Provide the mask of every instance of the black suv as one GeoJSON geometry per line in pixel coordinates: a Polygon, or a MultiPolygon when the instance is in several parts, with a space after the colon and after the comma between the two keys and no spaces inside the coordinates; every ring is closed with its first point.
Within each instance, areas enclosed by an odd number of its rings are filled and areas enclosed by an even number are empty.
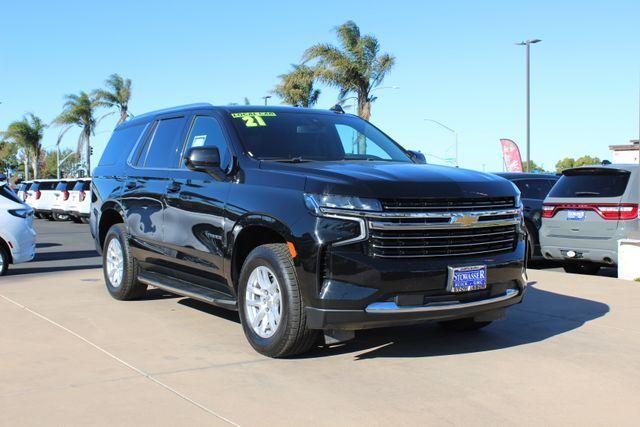
{"type": "Polygon", "coordinates": [[[526,230],[528,238],[528,255],[529,259],[543,259],[540,248],[539,232],[541,225],[543,202],[547,195],[560,177],[558,175],[534,173],[503,172],[495,174],[511,181],[517,186],[521,193],[521,197],[526,230]]]}
{"type": "Polygon", "coordinates": [[[521,302],[526,285],[524,264],[526,241],[518,189],[507,180],[493,175],[454,168],[426,165],[421,154],[406,150],[368,122],[343,112],[283,107],[214,107],[204,103],[145,114],[117,127],[94,173],[90,229],[103,256],[106,286],[113,298],[125,300],[143,297],[148,285],[239,312],[245,335],[256,351],[275,358],[304,352],[323,339],[329,344],[353,338],[354,330],[435,320],[451,329],[477,329],[503,316],[505,307],[521,302]]]}

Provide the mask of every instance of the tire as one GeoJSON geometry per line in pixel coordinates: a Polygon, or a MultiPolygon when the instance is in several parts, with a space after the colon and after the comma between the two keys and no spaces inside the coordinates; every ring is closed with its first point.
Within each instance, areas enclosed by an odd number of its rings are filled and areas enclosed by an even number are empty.
{"type": "Polygon", "coordinates": [[[313,346],[320,336],[320,331],[307,329],[305,308],[290,252],[286,244],[267,244],[255,248],[247,257],[241,269],[238,291],[238,306],[241,321],[246,338],[256,351],[268,357],[278,358],[296,355],[306,352],[313,346]],[[263,304],[257,300],[264,301],[265,295],[250,293],[250,299],[247,298],[247,288],[268,293],[271,302],[279,300],[279,304],[263,304]],[[264,273],[263,277],[271,288],[270,292],[259,285],[260,272],[264,273]],[[278,320],[276,326],[260,332],[267,321],[273,326],[272,314],[278,320]],[[265,311],[260,318],[261,310],[265,311]],[[252,326],[252,319],[256,327],[252,326]],[[278,317],[278,307],[280,312],[278,317]]]}
{"type": "Polygon", "coordinates": [[[478,330],[487,326],[493,322],[491,321],[476,321],[472,318],[464,318],[446,321],[439,322],[440,326],[447,330],[458,331],[471,331],[478,330]]]}
{"type": "Polygon", "coordinates": [[[43,215],[40,213],[35,213],[35,217],[39,219],[43,219],[43,215]]]}
{"type": "Polygon", "coordinates": [[[83,223],[82,219],[78,217],[72,216],[71,218],[74,223],[83,223]]]}
{"type": "Polygon", "coordinates": [[[4,245],[0,245],[0,276],[4,276],[6,273],[8,269],[9,263],[9,255],[4,245]]]}
{"type": "Polygon", "coordinates": [[[80,220],[81,223],[84,224],[89,224],[90,220],[90,219],[85,217],[81,217],[80,220]]]}
{"type": "Polygon", "coordinates": [[[599,265],[587,262],[568,262],[563,265],[564,270],[568,273],[594,275],[598,273],[601,267],[599,265]]]}
{"type": "Polygon", "coordinates": [[[147,289],[147,285],[141,283],[137,280],[139,268],[137,262],[132,256],[126,230],[124,225],[120,223],[112,226],[106,234],[103,250],[103,272],[106,286],[108,291],[113,298],[119,300],[132,300],[142,298],[145,294],[147,289]],[[121,262],[118,262],[117,257],[119,251],[121,258],[121,262]],[[120,275],[114,272],[120,270],[120,275]]]}
{"type": "Polygon", "coordinates": [[[534,256],[535,250],[535,240],[531,232],[531,229],[529,225],[526,225],[525,228],[526,228],[527,236],[527,261],[530,262],[532,261],[534,256]]]}

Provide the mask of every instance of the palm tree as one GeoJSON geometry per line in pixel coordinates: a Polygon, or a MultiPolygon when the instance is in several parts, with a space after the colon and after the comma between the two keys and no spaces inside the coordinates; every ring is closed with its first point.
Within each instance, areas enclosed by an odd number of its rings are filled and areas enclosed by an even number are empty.
{"type": "Polygon", "coordinates": [[[131,89],[132,83],[130,79],[125,79],[117,74],[112,74],[105,82],[106,89],[101,89],[95,90],[92,94],[98,101],[100,106],[111,108],[116,108],[119,110],[120,116],[116,126],[126,121],[130,114],[128,111],[128,107],[131,96],[131,89]]]}
{"type": "Polygon", "coordinates": [[[320,94],[320,90],[314,88],[314,84],[316,77],[316,71],[312,68],[302,64],[300,65],[293,65],[293,69],[290,73],[279,75],[281,82],[276,87],[273,92],[281,98],[286,103],[293,106],[308,108],[315,105],[320,94]]]}
{"type": "Polygon", "coordinates": [[[354,93],[358,103],[358,115],[368,121],[371,114],[371,104],[375,101],[376,97],[371,96],[371,91],[382,82],[386,75],[395,64],[395,59],[391,54],[379,54],[380,46],[378,41],[374,36],[368,35],[361,36],[359,27],[352,21],[348,21],[335,29],[339,42],[339,47],[329,44],[317,44],[307,49],[303,56],[303,61],[317,60],[317,77],[321,82],[339,88],[341,100],[349,93],[354,93]]]}
{"type": "Polygon", "coordinates": [[[8,141],[12,142],[21,147],[24,153],[25,165],[25,179],[28,179],[28,168],[29,160],[31,160],[33,172],[33,179],[39,179],[40,160],[42,152],[42,141],[44,130],[47,127],[41,119],[32,113],[29,113],[20,120],[10,123],[6,131],[2,133],[3,138],[8,141]]]}
{"type": "Polygon", "coordinates": [[[74,94],[66,95],[66,101],[64,105],[62,113],[54,120],[54,123],[61,126],[68,125],[74,125],[81,128],[81,132],[78,141],[77,152],[81,153],[84,147],[86,155],[87,175],[90,176],[91,170],[91,151],[90,140],[91,136],[95,134],[95,128],[101,119],[112,113],[109,113],[97,119],[95,117],[95,112],[98,107],[102,105],[93,94],[89,94],[84,91],[80,91],[78,95],[74,94]]]}

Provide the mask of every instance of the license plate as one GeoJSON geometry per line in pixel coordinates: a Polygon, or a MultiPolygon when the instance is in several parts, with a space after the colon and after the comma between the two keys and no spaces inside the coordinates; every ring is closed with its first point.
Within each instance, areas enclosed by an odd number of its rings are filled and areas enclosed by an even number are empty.
{"type": "Polygon", "coordinates": [[[567,220],[574,220],[581,221],[585,219],[585,211],[573,210],[568,210],[567,213],[567,220]]]}
{"type": "Polygon", "coordinates": [[[448,285],[447,290],[450,292],[463,292],[486,289],[487,285],[487,267],[483,265],[481,266],[471,266],[449,267],[448,285]]]}

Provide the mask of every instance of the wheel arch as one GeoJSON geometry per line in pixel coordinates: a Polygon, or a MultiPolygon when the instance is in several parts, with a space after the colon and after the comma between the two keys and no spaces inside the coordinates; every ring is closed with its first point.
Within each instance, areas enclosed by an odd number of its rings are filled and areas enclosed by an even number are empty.
{"type": "Polygon", "coordinates": [[[9,246],[3,236],[0,235],[0,247],[2,247],[6,252],[8,256],[8,262],[9,264],[13,264],[13,258],[11,250],[9,246]]]}
{"type": "Polygon", "coordinates": [[[243,218],[235,224],[230,234],[229,245],[229,252],[227,269],[229,278],[234,290],[236,290],[242,266],[249,253],[258,246],[271,243],[286,243],[292,241],[292,234],[290,229],[282,222],[275,218],[265,215],[250,215],[243,218]]]}
{"type": "Polygon", "coordinates": [[[102,205],[99,221],[97,228],[97,239],[99,248],[102,248],[104,244],[104,240],[108,231],[114,224],[121,223],[125,223],[125,216],[122,208],[117,202],[108,202],[102,205]]]}

